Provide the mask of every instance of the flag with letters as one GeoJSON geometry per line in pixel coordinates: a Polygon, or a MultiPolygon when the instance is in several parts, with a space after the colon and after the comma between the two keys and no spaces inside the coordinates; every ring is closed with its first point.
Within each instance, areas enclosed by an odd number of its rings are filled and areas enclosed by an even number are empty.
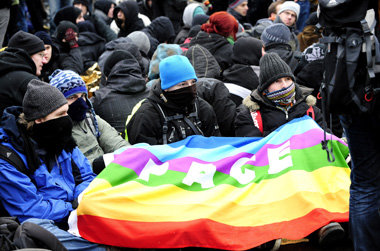
{"type": "Polygon", "coordinates": [[[348,222],[350,171],[344,159],[348,156],[348,146],[338,138],[333,136],[332,145],[336,159],[333,163],[327,162],[327,154],[322,148],[323,131],[309,116],[291,121],[264,138],[236,138],[191,136],[182,141],[167,145],[152,146],[145,144],[137,144],[114,154],[114,159],[94,180],[85,192],[77,209],[70,217],[70,231],[90,241],[115,246],[137,248],[166,248],[199,247],[233,250],[249,249],[274,239],[283,238],[295,240],[303,238],[331,221],[348,222]]]}

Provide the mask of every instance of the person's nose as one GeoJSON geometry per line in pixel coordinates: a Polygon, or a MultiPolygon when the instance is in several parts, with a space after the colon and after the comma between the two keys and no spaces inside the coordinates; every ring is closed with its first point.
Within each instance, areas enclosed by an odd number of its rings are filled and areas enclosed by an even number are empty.
{"type": "Polygon", "coordinates": [[[48,63],[47,59],[48,58],[44,56],[42,60],[43,65],[44,64],[47,64],[48,63]]]}

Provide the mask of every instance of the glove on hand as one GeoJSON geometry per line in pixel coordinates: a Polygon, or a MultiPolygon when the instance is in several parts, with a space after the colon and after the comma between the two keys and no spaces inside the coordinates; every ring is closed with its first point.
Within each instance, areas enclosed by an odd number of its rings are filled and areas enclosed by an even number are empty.
{"type": "Polygon", "coordinates": [[[75,32],[72,28],[68,28],[65,33],[65,37],[64,38],[68,44],[69,44],[70,48],[76,48],[80,46],[78,45],[76,36],[75,32]]]}

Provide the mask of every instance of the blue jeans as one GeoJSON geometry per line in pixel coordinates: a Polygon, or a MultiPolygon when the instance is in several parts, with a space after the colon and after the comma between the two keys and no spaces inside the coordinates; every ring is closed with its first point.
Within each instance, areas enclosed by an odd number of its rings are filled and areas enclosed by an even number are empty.
{"type": "Polygon", "coordinates": [[[94,243],[92,243],[82,238],[73,235],[68,232],[63,230],[59,228],[55,225],[54,221],[45,219],[30,218],[24,222],[31,222],[40,226],[47,230],[56,236],[60,242],[64,245],[67,250],[72,251],[106,251],[106,248],[98,244],[94,243]]]}
{"type": "Polygon", "coordinates": [[[351,233],[355,250],[380,250],[380,216],[379,214],[380,202],[380,117],[373,115],[360,115],[356,116],[341,116],[341,122],[347,137],[352,161],[351,170],[350,203],[349,213],[351,233]]]}
{"type": "Polygon", "coordinates": [[[310,4],[309,0],[302,0],[304,1],[300,1],[296,2],[300,5],[300,13],[297,19],[296,26],[298,31],[301,32],[302,32],[305,26],[305,23],[309,17],[310,13],[310,4]]]}

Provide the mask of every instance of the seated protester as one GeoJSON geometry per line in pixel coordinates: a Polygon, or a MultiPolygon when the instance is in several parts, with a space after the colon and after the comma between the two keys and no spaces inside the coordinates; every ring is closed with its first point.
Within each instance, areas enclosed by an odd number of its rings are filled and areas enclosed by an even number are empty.
{"type": "MultiPolygon", "coordinates": [[[[118,134],[116,130],[105,121],[95,114],[94,110],[91,103],[87,98],[88,94],[85,84],[79,75],[72,71],[66,70],[67,71],[56,70],[52,75],[50,82],[51,85],[57,88],[64,95],[68,102],[68,114],[73,122],[72,134],[79,148],[89,161],[92,164],[96,158],[101,158],[106,153],[112,152],[122,147],[130,145],[118,134]]],[[[98,174],[101,170],[94,170],[94,172],[98,174]]]]}
{"type": "MultiPolygon", "coordinates": [[[[113,14],[113,10],[116,3],[110,2],[105,4],[108,8],[107,13],[103,13],[103,12],[98,10],[96,15],[91,13],[89,6],[89,2],[86,0],[73,0],[73,6],[78,8],[82,10],[82,14],[85,20],[91,23],[94,28],[96,33],[108,42],[112,40],[117,38],[117,34],[110,28],[110,23],[112,22],[113,14]]],[[[101,5],[103,0],[99,3],[95,2],[95,6],[101,5]]]]}
{"type": "Polygon", "coordinates": [[[58,68],[65,70],[71,70],[79,74],[81,74],[85,70],[84,66],[84,62],[81,51],[78,44],[78,35],[79,31],[77,26],[71,22],[67,21],[61,21],[59,25],[56,28],[55,34],[53,37],[53,44],[58,47],[60,52],[58,60],[58,68]]]}
{"type": "Polygon", "coordinates": [[[175,34],[173,26],[169,18],[165,17],[166,16],[162,16],[154,19],[149,26],[145,27],[142,31],[147,34],[150,41],[150,49],[147,55],[150,59],[157,48],[158,45],[162,43],[170,43],[174,40],[175,36],[175,34]]]}
{"type": "Polygon", "coordinates": [[[64,7],[57,12],[53,20],[56,26],[57,26],[63,21],[69,21],[74,24],[85,21],[81,9],[77,8],[73,6],[67,6],[65,7],[64,7]]]}
{"type": "Polygon", "coordinates": [[[45,50],[45,56],[46,64],[44,64],[42,68],[41,75],[38,77],[45,82],[49,82],[48,78],[53,72],[55,70],[58,68],[59,51],[58,47],[54,44],[51,37],[47,32],[43,31],[39,31],[34,34],[34,35],[38,37],[44,42],[45,50]]]}
{"type": "MultiPolygon", "coordinates": [[[[260,83],[257,89],[252,92],[250,96],[243,100],[243,104],[238,107],[235,122],[235,128],[236,136],[241,137],[265,137],[282,125],[296,118],[302,117],[306,114],[310,116],[321,126],[323,126],[322,115],[319,109],[315,105],[315,98],[309,95],[312,90],[308,88],[300,86],[295,82],[295,78],[289,66],[275,53],[267,53],[260,59],[260,83]],[[262,119],[256,119],[258,115],[262,119]],[[257,122],[261,120],[263,124],[257,122]]],[[[313,233],[317,235],[320,245],[325,245],[331,241],[339,242],[344,235],[344,230],[340,224],[335,222],[331,222],[313,233]]]]}
{"type": "Polygon", "coordinates": [[[149,66],[148,79],[147,87],[150,88],[154,85],[155,82],[157,82],[160,76],[159,67],[160,62],[164,59],[170,56],[175,55],[181,55],[182,51],[178,44],[160,44],[157,48],[153,55],[149,66]]]}
{"type": "Polygon", "coordinates": [[[104,69],[104,74],[106,77],[106,81],[103,87],[96,91],[91,98],[92,103],[96,114],[106,121],[120,133],[124,139],[125,125],[128,115],[130,115],[134,106],[141,100],[148,96],[149,91],[146,87],[146,83],[142,73],[141,68],[136,58],[130,53],[124,50],[114,50],[106,61],[104,69]]]}
{"type": "Polygon", "coordinates": [[[312,116],[315,121],[322,127],[322,115],[319,108],[315,107],[316,98],[311,95],[312,89],[301,86],[295,83],[295,78],[289,66],[275,53],[265,53],[260,60],[260,67],[259,84],[258,88],[252,91],[251,95],[243,100],[243,104],[238,107],[235,123],[235,128],[236,136],[243,137],[265,137],[280,126],[292,120],[292,119],[301,117],[307,114],[312,116]],[[260,111],[262,120],[262,128],[257,128],[250,113],[260,111]]]}
{"type": "Polygon", "coordinates": [[[299,4],[292,1],[285,1],[281,6],[280,10],[279,10],[276,18],[273,23],[281,23],[287,26],[291,34],[290,40],[289,44],[290,44],[293,51],[300,51],[299,41],[295,32],[296,30],[296,22],[300,12],[300,6],[299,4]]]}
{"type": "Polygon", "coordinates": [[[228,13],[235,17],[239,24],[239,32],[243,32],[244,30],[243,24],[247,23],[247,19],[246,18],[248,10],[248,0],[228,0],[229,4],[227,10],[228,13]]]}
{"type": "Polygon", "coordinates": [[[0,52],[0,117],[6,107],[17,105],[21,106],[29,81],[33,79],[37,79],[41,74],[43,66],[46,62],[46,58],[44,56],[45,47],[43,41],[35,35],[23,31],[19,31],[13,35],[9,41],[8,46],[4,51],[0,52]]]}
{"type": "Polygon", "coordinates": [[[173,43],[177,44],[181,44],[185,41],[192,26],[193,18],[198,15],[202,14],[204,15],[205,13],[202,7],[202,4],[198,2],[193,2],[189,4],[188,4],[184,10],[182,19],[184,24],[183,26],[175,38],[173,43]]]}
{"type": "Polygon", "coordinates": [[[139,0],[138,3],[139,9],[139,13],[140,13],[146,16],[151,20],[155,19],[154,18],[153,14],[153,10],[152,6],[153,2],[152,0],[139,0]]]}
{"type": "Polygon", "coordinates": [[[234,122],[236,106],[232,100],[229,92],[223,82],[216,79],[220,77],[220,67],[215,59],[207,49],[199,45],[196,45],[189,48],[184,54],[190,61],[193,66],[198,78],[197,85],[197,92],[198,96],[207,101],[212,106],[217,118],[218,125],[222,136],[234,136],[234,127],[233,122],[234,122]]]}
{"type": "Polygon", "coordinates": [[[276,19],[277,15],[282,3],[285,1],[283,0],[278,0],[276,1],[271,3],[268,8],[268,16],[267,18],[263,18],[258,20],[252,29],[251,34],[252,36],[258,39],[260,39],[262,33],[265,28],[273,24],[273,21],[276,19]]]}
{"type": "Polygon", "coordinates": [[[149,38],[147,34],[141,31],[136,31],[131,33],[126,37],[131,39],[133,43],[137,46],[140,53],[142,57],[142,61],[144,66],[143,73],[144,79],[145,77],[147,81],[148,71],[149,71],[150,57],[147,56],[150,50],[150,43],[149,38]]]}
{"type": "Polygon", "coordinates": [[[117,5],[114,9],[113,17],[119,29],[118,37],[125,37],[133,31],[142,30],[145,26],[142,20],[138,17],[139,11],[138,5],[137,5],[136,1],[132,0],[126,0],[117,5]]]}
{"type": "Polygon", "coordinates": [[[105,50],[98,59],[98,64],[101,70],[103,72],[104,64],[109,55],[114,51],[116,46],[121,43],[130,43],[131,41],[132,40],[126,37],[121,37],[114,40],[107,43],[106,42],[105,49],[105,50]]]}
{"type": "Polygon", "coordinates": [[[67,221],[70,212],[77,208],[79,196],[88,186],[95,176],[88,161],[78,148],[71,134],[72,130],[72,122],[67,113],[68,109],[67,99],[55,88],[46,83],[32,79],[28,85],[22,105],[10,107],[5,110],[0,123],[0,141],[2,146],[7,148],[22,159],[28,172],[23,172],[21,168],[4,159],[0,159],[0,201],[5,210],[12,216],[17,217],[20,222],[31,222],[39,225],[55,235],[62,244],[69,250],[106,250],[106,248],[66,232],[68,226],[67,221]]]}
{"type": "Polygon", "coordinates": [[[188,50],[188,47],[189,49],[191,39],[197,35],[201,30],[201,25],[194,25],[189,31],[189,32],[188,36],[184,42],[180,45],[182,50],[184,51],[188,50]]]}
{"type": "Polygon", "coordinates": [[[154,85],[146,100],[143,101],[140,107],[132,116],[126,126],[126,132],[128,137],[128,141],[132,144],[140,143],[144,142],[152,145],[163,144],[167,144],[179,141],[191,135],[218,136],[220,135],[214,111],[208,103],[196,95],[196,83],[197,79],[194,69],[186,57],[179,55],[175,55],[166,58],[160,62],[159,68],[161,82],[154,85]]]}
{"type": "Polygon", "coordinates": [[[223,76],[222,80],[226,85],[231,95],[231,99],[234,101],[237,106],[241,104],[243,99],[248,96],[252,90],[256,89],[259,83],[259,61],[262,55],[262,49],[263,45],[262,41],[252,37],[240,37],[235,43],[233,47],[233,52],[232,57],[233,65],[227,69],[223,72],[223,76]]]}
{"type": "Polygon", "coordinates": [[[285,25],[281,24],[274,24],[267,27],[263,32],[261,39],[264,44],[264,49],[265,53],[275,53],[279,55],[281,59],[285,61],[290,67],[292,71],[296,74],[299,69],[299,62],[302,56],[302,53],[298,51],[292,51],[291,47],[289,44],[291,35],[289,29],[285,25]]]}
{"type": "Polygon", "coordinates": [[[315,43],[318,43],[320,38],[322,37],[322,30],[317,28],[316,25],[317,25],[319,21],[318,22],[317,12],[313,12],[306,21],[305,24],[303,31],[298,34],[297,37],[300,43],[300,51],[302,52],[308,47],[315,43]]]}
{"type": "Polygon", "coordinates": [[[215,58],[221,67],[222,71],[229,67],[232,62],[231,58],[233,45],[236,38],[236,34],[238,31],[238,23],[234,17],[226,12],[220,11],[222,12],[217,12],[211,15],[209,21],[201,26],[201,30],[196,36],[191,39],[189,46],[194,46],[192,45],[198,44],[208,49],[215,58]]]}

